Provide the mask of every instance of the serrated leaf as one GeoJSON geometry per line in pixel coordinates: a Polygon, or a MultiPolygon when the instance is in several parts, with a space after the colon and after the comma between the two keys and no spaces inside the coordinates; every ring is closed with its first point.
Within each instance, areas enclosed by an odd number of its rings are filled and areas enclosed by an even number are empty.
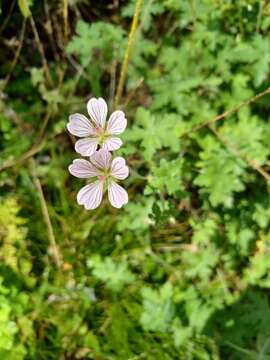
{"type": "Polygon", "coordinates": [[[174,310],[172,298],[173,294],[173,288],[171,283],[165,283],[158,292],[148,287],[144,287],[142,290],[143,302],[143,311],[141,316],[140,321],[144,329],[150,331],[156,331],[165,332],[168,328],[173,318],[174,310]]]}
{"type": "Polygon", "coordinates": [[[162,192],[162,191],[167,190],[168,194],[171,195],[178,191],[183,190],[183,185],[181,180],[182,176],[183,159],[177,159],[172,161],[168,161],[162,158],[158,167],[153,167],[152,173],[148,176],[148,180],[151,187],[153,187],[162,192]]]}
{"type": "Polygon", "coordinates": [[[180,119],[174,114],[165,114],[162,116],[154,116],[147,110],[143,108],[138,108],[136,113],[135,120],[135,124],[131,130],[127,131],[125,135],[123,136],[126,141],[133,142],[139,142],[139,143],[143,150],[142,150],[145,160],[151,161],[156,151],[164,147],[169,148],[174,152],[180,151],[180,145],[179,140],[177,136],[177,125],[180,119]]]}
{"type": "Polygon", "coordinates": [[[219,144],[216,140],[209,136],[200,142],[203,144],[204,150],[200,152],[201,161],[197,162],[197,166],[199,169],[199,175],[195,178],[194,183],[201,187],[201,193],[209,195],[209,201],[213,206],[217,206],[221,204],[227,207],[231,207],[233,203],[233,193],[245,190],[244,189],[244,184],[241,178],[245,164],[237,159],[219,144]]]}
{"type": "Polygon", "coordinates": [[[94,277],[106,283],[109,289],[116,291],[120,291],[123,287],[123,286],[131,283],[135,280],[135,276],[132,274],[128,268],[128,265],[126,261],[117,262],[116,264],[112,259],[108,257],[104,258],[104,260],[99,257],[101,256],[94,256],[87,263],[89,267],[93,268],[92,272],[94,277]]]}

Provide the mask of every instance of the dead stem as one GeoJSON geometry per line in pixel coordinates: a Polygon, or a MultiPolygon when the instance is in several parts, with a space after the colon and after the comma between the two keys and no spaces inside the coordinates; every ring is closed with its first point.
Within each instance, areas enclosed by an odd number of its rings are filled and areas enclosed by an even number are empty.
{"type": "Polygon", "coordinates": [[[30,20],[31,24],[35,39],[36,44],[41,57],[42,63],[44,70],[46,78],[50,86],[53,86],[53,81],[50,73],[48,64],[47,60],[45,56],[45,52],[42,44],[40,40],[39,36],[34,19],[32,15],[32,13],[30,13],[30,20]]]}
{"type": "Polygon", "coordinates": [[[44,221],[47,227],[48,237],[49,242],[52,253],[52,256],[56,265],[58,269],[61,267],[61,263],[62,263],[58,247],[57,246],[53,229],[49,214],[47,205],[46,201],[40,181],[36,174],[35,167],[35,163],[33,159],[32,158],[31,165],[32,175],[34,183],[37,189],[40,202],[41,206],[42,213],[44,218],[44,221]]]}
{"type": "Polygon", "coordinates": [[[52,50],[55,58],[58,61],[60,61],[60,57],[55,43],[54,34],[53,23],[51,19],[49,6],[47,0],[44,0],[44,9],[46,16],[47,20],[44,26],[46,32],[47,32],[52,50]]]}
{"type": "Polygon", "coordinates": [[[125,108],[129,103],[131,101],[135,94],[138,89],[139,88],[140,88],[144,81],[144,79],[145,78],[141,77],[136,84],[130,93],[127,95],[126,100],[123,106],[125,108]]]}
{"type": "Polygon", "coordinates": [[[64,43],[67,44],[68,38],[69,29],[68,28],[68,0],[63,0],[63,11],[64,27],[64,43]]]}
{"type": "Polygon", "coordinates": [[[0,28],[0,34],[1,34],[7,25],[9,21],[14,8],[16,3],[18,2],[15,0],[13,0],[10,7],[8,12],[6,16],[5,15],[5,19],[2,24],[0,28]]]}
{"type": "Polygon", "coordinates": [[[109,108],[112,109],[113,109],[114,96],[115,92],[116,77],[116,73],[117,61],[115,55],[115,49],[114,51],[114,59],[113,59],[110,71],[110,77],[109,96],[109,108]]]}
{"type": "Polygon", "coordinates": [[[7,86],[13,71],[18,61],[22,48],[24,40],[25,31],[26,23],[26,18],[24,18],[22,27],[21,34],[18,47],[11,65],[9,72],[6,76],[4,80],[4,83],[2,91],[4,91],[5,87],[7,86]]]}

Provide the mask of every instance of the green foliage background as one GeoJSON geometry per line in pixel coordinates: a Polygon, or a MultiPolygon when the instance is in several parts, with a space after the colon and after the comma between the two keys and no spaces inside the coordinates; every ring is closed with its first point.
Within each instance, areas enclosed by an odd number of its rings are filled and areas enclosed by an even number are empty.
{"type": "Polygon", "coordinates": [[[66,130],[68,115],[75,112],[86,113],[85,105],[90,96],[103,96],[112,106],[136,1],[108,1],[68,0],[68,18],[65,18],[65,1],[29,0],[2,1],[0,5],[0,314],[0,360],[46,359],[185,360],[263,360],[270,359],[270,213],[269,182],[257,169],[270,173],[269,94],[209,127],[205,126],[196,132],[192,129],[269,87],[270,43],[270,3],[265,0],[145,0],[143,6],[130,60],[127,81],[121,104],[127,115],[128,127],[123,137],[125,144],[119,153],[126,156],[132,174],[125,182],[131,202],[123,209],[115,210],[105,201],[97,211],[87,212],[76,204],[76,193],[85,183],[70,176],[66,168],[76,156],[72,140],[66,130]],[[60,269],[55,263],[45,218],[39,184],[43,193],[61,260],[60,269]]]}

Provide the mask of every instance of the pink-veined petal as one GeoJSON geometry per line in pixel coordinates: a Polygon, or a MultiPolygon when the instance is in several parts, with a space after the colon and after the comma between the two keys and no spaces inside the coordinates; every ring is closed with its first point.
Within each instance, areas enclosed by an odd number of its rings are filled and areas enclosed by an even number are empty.
{"type": "Polygon", "coordinates": [[[126,191],[126,190],[116,183],[112,181],[111,181],[108,186],[108,194],[109,200],[112,206],[117,207],[115,208],[120,208],[124,205],[128,203],[128,194],[126,191]]]}
{"type": "Polygon", "coordinates": [[[100,171],[92,164],[88,161],[84,159],[75,159],[72,164],[68,167],[70,173],[74,176],[80,178],[87,178],[94,177],[100,175],[100,171]]]}
{"type": "Polygon", "coordinates": [[[114,112],[110,116],[107,127],[107,132],[110,134],[117,135],[123,132],[125,129],[127,125],[127,120],[123,111],[118,110],[114,112]]]}
{"type": "Polygon", "coordinates": [[[90,122],[84,115],[77,113],[69,116],[69,121],[67,125],[67,128],[70,133],[76,136],[81,137],[85,137],[96,134],[95,133],[95,129],[90,122]]]}
{"type": "Polygon", "coordinates": [[[128,177],[129,173],[128,165],[127,167],[126,164],[124,157],[117,157],[113,159],[111,167],[111,175],[117,179],[123,180],[124,179],[128,177]]]}
{"type": "Polygon", "coordinates": [[[123,143],[122,140],[116,137],[111,137],[107,139],[106,139],[102,145],[102,148],[108,151],[113,151],[119,149],[123,143]]]}
{"type": "Polygon", "coordinates": [[[103,182],[98,180],[94,182],[85,186],[81,189],[77,195],[77,200],[78,204],[83,205],[88,210],[97,208],[100,204],[102,200],[103,192],[103,182]]]}
{"type": "Polygon", "coordinates": [[[86,139],[81,139],[76,142],[75,144],[75,148],[76,152],[77,152],[83,156],[90,156],[95,152],[97,148],[98,142],[96,138],[84,138],[86,139]]]}
{"type": "Polygon", "coordinates": [[[104,149],[99,149],[101,150],[96,151],[90,158],[91,163],[96,167],[100,169],[109,169],[111,165],[111,162],[112,156],[110,152],[104,149]]]}
{"type": "Polygon", "coordinates": [[[104,128],[108,110],[107,105],[104,99],[102,98],[92,98],[88,101],[87,105],[87,109],[90,116],[94,123],[99,127],[100,127],[104,128]]]}

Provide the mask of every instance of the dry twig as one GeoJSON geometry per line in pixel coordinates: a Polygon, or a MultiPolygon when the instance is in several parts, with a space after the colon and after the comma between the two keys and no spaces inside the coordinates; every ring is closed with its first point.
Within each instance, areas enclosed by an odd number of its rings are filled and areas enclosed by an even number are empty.
{"type": "Polygon", "coordinates": [[[66,45],[68,38],[68,0],[63,0],[63,11],[64,27],[64,41],[66,45]]]}
{"type": "Polygon", "coordinates": [[[44,218],[44,221],[47,227],[48,237],[53,258],[57,268],[60,268],[62,263],[61,258],[58,247],[56,243],[55,237],[52,225],[50,218],[46,201],[40,181],[36,174],[35,167],[35,163],[33,159],[31,162],[32,171],[32,175],[34,183],[37,189],[40,202],[41,206],[42,213],[44,218]]]}
{"type": "Polygon", "coordinates": [[[32,15],[32,13],[30,13],[30,20],[31,24],[35,39],[36,44],[41,57],[42,63],[44,70],[46,78],[50,86],[53,86],[53,81],[50,73],[48,64],[47,60],[45,56],[45,52],[38,33],[34,19],[32,15]]]}
{"type": "Polygon", "coordinates": [[[26,23],[26,18],[24,18],[22,27],[21,32],[20,40],[19,41],[19,45],[16,52],[10,68],[9,72],[6,76],[4,80],[4,83],[2,91],[4,91],[4,90],[7,85],[9,81],[13,71],[18,61],[22,48],[24,40],[25,31],[26,23]]]}

